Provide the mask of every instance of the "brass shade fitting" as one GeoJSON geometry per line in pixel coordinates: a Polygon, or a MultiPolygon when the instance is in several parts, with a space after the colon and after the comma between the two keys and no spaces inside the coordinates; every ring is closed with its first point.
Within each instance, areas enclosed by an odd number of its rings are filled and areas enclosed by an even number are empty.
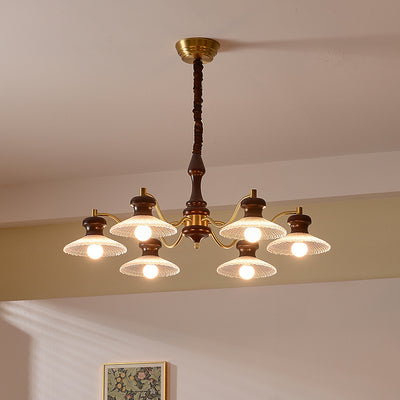
{"type": "Polygon", "coordinates": [[[178,41],[175,46],[178,53],[184,62],[191,64],[193,63],[195,59],[201,59],[203,63],[207,63],[211,62],[216,55],[220,46],[219,42],[213,39],[207,38],[197,37],[192,38],[188,38],[184,39],[178,41]]]}

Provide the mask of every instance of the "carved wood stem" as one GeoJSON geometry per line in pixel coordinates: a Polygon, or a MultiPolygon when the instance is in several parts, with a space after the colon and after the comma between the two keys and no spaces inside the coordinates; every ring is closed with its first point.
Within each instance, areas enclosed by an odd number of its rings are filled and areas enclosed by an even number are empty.
{"type": "MultiPolygon", "coordinates": [[[[194,98],[193,106],[194,126],[194,141],[191,159],[188,168],[188,173],[191,177],[192,187],[190,199],[186,203],[186,207],[184,211],[184,215],[199,215],[208,216],[210,213],[206,206],[207,204],[202,197],[201,186],[202,178],[206,171],[202,159],[201,154],[203,138],[202,109],[202,96],[203,64],[201,58],[196,58],[193,63],[193,71],[194,82],[193,86],[194,98]]],[[[183,228],[182,232],[186,237],[190,237],[196,244],[203,238],[208,236],[211,231],[208,226],[198,225],[188,225],[183,228]]]]}

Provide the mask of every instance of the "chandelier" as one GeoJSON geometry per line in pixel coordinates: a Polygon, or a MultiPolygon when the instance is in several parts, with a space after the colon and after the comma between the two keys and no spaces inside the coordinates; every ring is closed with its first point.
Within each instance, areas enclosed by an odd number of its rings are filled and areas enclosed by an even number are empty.
{"type": "Polygon", "coordinates": [[[274,275],[277,271],[274,266],[256,257],[260,241],[271,241],[266,248],[269,253],[299,257],[327,252],[331,247],[327,242],[312,235],[307,231],[312,219],[303,213],[302,207],[282,212],[268,220],[263,217],[263,210],[266,206],[265,200],[257,196],[257,191],[253,189],[238,202],[231,218],[226,222],[213,219],[202,195],[201,184],[206,170],[202,158],[203,127],[202,120],[202,94],[203,64],[211,62],[216,55],[220,45],[216,40],[205,38],[190,38],[177,41],[176,48],[183,61],[193,65],[194,119],[194,141],[191,159],[188,168],[188,173],[191,179],[191,195],[183,212],[183,216],[179,221],[169,222],[165,219],[156,198],[144,188],[140,188],[140,194],[132,198],[130,203],[134,211],[132,217],[122,221],[114,215],[93,209],[91,216],[84,219],[82,223],[87,232],[84,237],[66,245],[63,250],[67,255],[86,256],[93,259],[124,254],[128,250],[120,243],[103,235],[103,231],[106,226],[106,218],[111,218],[117,223],[110,228],[110,233],[119,236],[136,238],[143,255],[124,264],[119,268],[122,274],[151,279],[158,277],[169,277],[181,272],[178,266],[160,257],[158,253],[161,247],[172,248],[177,247],[184,237],[193,240],[195,250],[199,248],[201,240],[210,237],[220,248],[227,249],[236,246],[240,256],[224,263],[217,268],[217,273],[226,277],[246,279],[262,278],[274,275]],[[284,216],[289,216],[287,222],[290,227],[290,234],[275,221],[284,216]],[[214,231],[218,229],[221,237],[232,239],[230,243],[224,244],[214,231]],[[170,243],[164,237],[178,235],[174,242],[170,243]],[[236,219],[241,208],[244,213],[242,218],[236,219]],[[154,209],[158,217],[153,216],[154,209]]]}

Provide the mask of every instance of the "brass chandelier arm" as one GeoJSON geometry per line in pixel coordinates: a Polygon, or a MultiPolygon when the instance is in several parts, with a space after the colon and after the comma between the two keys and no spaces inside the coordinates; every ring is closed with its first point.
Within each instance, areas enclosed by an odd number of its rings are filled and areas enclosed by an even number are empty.
{"type": "Polygon", "coordinates": [[[225,225],[225,222],[223,221],[215,220],[208,216],[206,217],[204,217],[203,220],[207,221],[212,225],[216,227],[221,227],[225,225]]]}
{"type": "Polygon", "coordinates": [[[181,225],[186,221],[190,220],[191,219],[186,216],[184,217],[180,220],[171,222],[167,221],[162,212],[157,199],[156,198],[156,197],[151,194],[147,192],[144,194],[154,199],[156,203],[155,207],[157,214],[162,221],[169,223],[175,227],[177,227],[181,225]]]}
{"type": "Polygon", "coordinates": [[[181,220],[177,221],[174,221],[169,224],[174,225],[172,226],[177,227],[185,223],[186,221],[190,221],[191,220],[188,216],[184,216],[181,220]]]}
{"type": "Polygon", "coordinates": [[[112,214],[108,213],[99,213],[97,209],[92,209],[92,216],[97,217],[95,216],[108,217],[112,219],[117,223],[121,222],[121,220],[119,218],[112,214]]]}
{"type": "Polygon", "coordinates": [[[211,232],[211,236],[215,242],[218,246],[225,249],[229,249],[233,247],[234,247],[237,242],[237,240],[235,240],[229,244],[227,245],[224,244],[218,239],[212,229],[211,232]]]}
{"type": "Polygon", "coordinates": [[[164,216],[159,205],[158,201],[155,196],[147,192],[145,192],[145,196],[146,195],[154,199],[156,204],[155,207],[157,213],[160,219],[165,222],[168,222],[164,216]]]}
{"type": "MultiPolygon", "coordinates": [[[[222,225],[215,225],[220,227],[225,226],[233,222],[235,219],[241,207],[241,203],[243,200],[251,197],[251,195],[246,195],[241,198],[236,205],[235,209],[230,219],[222,225]]],[[[215,221],[217,223],[222,222],[224,221],[215,221]]]]}
{"type": "Polygon", "coordinates": [[[181,232],[175,242],[171,244],[168,244],[162,236],[160,239],[162,243],[165,247],[170,249],[175,247],[180,243],[183,238],[183,233],[181,232]]]}
{"type": "Polygon", "coordinates": [[[296,211],[285,211],[283,212],[282,212],[274,216],[271,220],[271,222],[274,222],[281,217],[287,215],[291,215],[296,214],[296,211]]]}

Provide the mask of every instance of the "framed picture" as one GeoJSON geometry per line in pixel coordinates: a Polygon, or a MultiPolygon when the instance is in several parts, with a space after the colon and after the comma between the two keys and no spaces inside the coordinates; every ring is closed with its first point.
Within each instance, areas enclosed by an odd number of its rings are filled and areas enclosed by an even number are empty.
{"type": "Polygon", "coordinates": [[[137,363],[104,364],[104,375],[103,400],[167,400],[166,376],[167,362],[139,362],[137,363]]]}

